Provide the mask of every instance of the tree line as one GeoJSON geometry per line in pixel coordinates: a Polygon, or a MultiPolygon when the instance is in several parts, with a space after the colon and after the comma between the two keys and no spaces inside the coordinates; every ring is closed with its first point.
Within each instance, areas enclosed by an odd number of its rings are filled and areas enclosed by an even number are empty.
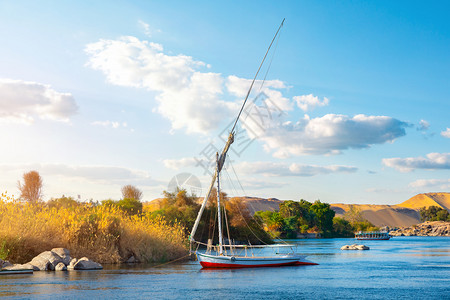
{"type": "Polygon", "coordinates": [[[420,208],[419,212],[420,214],[421,222],[430,221],[449,221],[450,223],[450,215],[448,211],[447,210],[437,206],[431,206],[427,208],[425,207],[420,208]]]}
{"type": "MultiPolygon", "coordinates": [[[[128,214],[131,215],[139,214],[143,212],[143,205],[141,201],[144,192],[132,185],[126,185],[121,188],[122,198],[121,200],[114,200],[110,199],[99,202],[91,202],[95,205],[114,206],[119,208],[128,214]]],[[[23,182],[18,181],[18,187],[20,194],[19,198],[32,204],[36,204],[42,201],[43,192],[43,180],[38,171],[33,170],[23,174],[23,182]]],[[[70,197],[63,196],[59,198],[52,198],[47,202],[47,206],[51,207],[62,208],[60,207],[67,208],[79,205],[81,203],[70,197]]]]}
{"type": "MultiPolygon", "coordinates": [[[[222,225],[225,237],[229,236],[238,242],[255,244],[268,243],[274,238],[297,238],[299,234],[314,233],[319,234],[323,237],[352,237],[355,231],[368,231],[378,229],[366,220],[356,206],[351,206],[343,218],[337,217],[328,203],[324,203],[319,200],[312,203],[302,199],[298,201],[282,201],[277,211],[258,211],[252,216],[247,207],[239,198],[229,198],[225,192],[221,193],[223,215],[227,217],[222,225]]],[[[172,224],[181,224],[185,229],[187,236],[195,221],[200,205],[197,195],[189,195],[185,189],[178,189],[173,192],[164,191],[162,199],[158,200],[157,208],[154,203],[152,209],[145,209],[141,200],[143,192],[132,185],[126,185],[121,188],[122,200],[109,199],[93,203],[94,205],[113,206],[119,208],[129,215],[139,215],[143,214],[151,218],[163,217],[172,224]]],[[[217,192],[212,192],[200,223],[197,240],[206,241],[211,238],[216,242],[219,238],[213,233],[217,223],[217,192]]],[[[20,198],[31,203],[41,202],[43,180],[37,171],[31,171],[23,175],[23,183],[19,182],[18,186],[21,193],[20,198]]],[[[79,205],[77,201],[70,197],[51,198],[46,204],[50,207],[69,207],[79,205]]],[[[444,212],[430,208],[420,213],[428,219],[442,218],[444,212]]]]}
{"type": "Polygon", "coordinates": [[[319,200],[312,203],[302,199],[299,201],[284,201],[280,203],[278,211],[258,211],[254,215],[261,220],[265,227],[265,230],[275,237],[286,238],[295,238],[300,234],[314,233],[319,234],[323,237],[352,237],[355,231],[369,231],[378,229],[364,218],[359,210],[355,206],[351,206],[349,210],[343,218],[335,217],[335,213],[328,203],[323,203],[319,200]]]}

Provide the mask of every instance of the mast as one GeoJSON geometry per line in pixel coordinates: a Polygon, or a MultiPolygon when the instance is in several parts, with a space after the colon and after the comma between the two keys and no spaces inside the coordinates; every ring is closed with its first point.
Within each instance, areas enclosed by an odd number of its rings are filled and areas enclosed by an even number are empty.
{"type": "Polygon", "coordinates": [[[218,160],[217,167],[214,173],[207,193],[206,194],[201,206],[195,222],[191,231],[189,239],[191,243],[195,241],[194,237],[202,215],[204,210],[206,206],[207,201],[211,194],[215,181],[223,166],[225,162],[226,156],[230,146],[234,141],[234,131],[238,121],[247,101],[257,77],[271,47],[284,23],[285,19],[283,19],[269,46],[253,79],[238,115],[230,132],[226,143],[218,160]]]}
{"type": "Polygon", "coordinates": [[[223,255],[223,237],[221,225],[222,225],[220,200],[220,182],[219,177],[220,179],[219,164],[219,157],[218,153],[216,153],[217,171],[217,198],[218,218],[218,224],[219,244],[219,255],[223,255]]]}

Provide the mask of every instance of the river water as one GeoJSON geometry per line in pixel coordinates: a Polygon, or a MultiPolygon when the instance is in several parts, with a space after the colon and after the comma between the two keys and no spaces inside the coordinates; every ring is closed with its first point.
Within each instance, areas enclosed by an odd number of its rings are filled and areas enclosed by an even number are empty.
{"type": "Polygon", "coordinates": [[[158,267],[140,264],[124,266],[105,266],[104,270],[94,271],[42,272],[36,272],[32,275],[4,275],[0,277],[0,297],[22,299],[34,298],[38,299],[57,298],[78,299],[121,299],[125,298],[142,299],[209,299],[213,298],[234,299],[258,299],[262,298],[277,299],[450,299],[450,237],[397,237],[387,241],[356,241],[352,239],[314,239],[290,241],[300,244],[297,251],[308,255],[308,259],[320,265],[248,269],[233,269],[213,270],[202,269],[198,262],[190,262],[174,263],[158,267]],[[363,243],[372,249],[364,251],[341,251],[340,246],[354,243],[363,243]]]}

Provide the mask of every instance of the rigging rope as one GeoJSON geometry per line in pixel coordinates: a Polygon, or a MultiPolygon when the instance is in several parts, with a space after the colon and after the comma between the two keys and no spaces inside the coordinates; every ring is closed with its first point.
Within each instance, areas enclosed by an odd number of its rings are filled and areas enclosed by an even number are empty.
{"type": "Polygon", "coordinates": [[[272,56],[270,60],[269,65],[266,72],[260,87],[259,90],[260,91],[261,91],[265,82],[270,69],[276,52],[278,45],[281,34],[281,30],[279,34],[278,34],[276,43],[273,51],[272,52],[272,56]]]}
{"type": "MultiPolygon", "coordinates": [[[[261,83],[261,85],[259,89],[259,92],[261,92],[272,64],[274,58],[278,45],[281,34],[281,32],[280,30],[276,36],[276,38],[277,38],[274,50],[272,51],[272,55],[270,60],[269,65],[267,69],[264,77],[261,83]]],[[[244,119],[241,123],[245,124],[246,121],[250,114],[250,112],[247,112],[247,113],[244,118],[244,119]]],[[[283,22],[284,24],[284,19],[283,22]]],[[[234,130],[234,125],[233,128],[234,130]]],[[[270,50],[270,47],[269,48],[270,50]]],[[[245,103],[244,104],[245,106],[245,103]]],[[[235,125],[236,127],[236,124],[235,125]]]]}
{"type": "MultiPolygon", "coordinates": [[[[229,164],[231,167],[238,183],[244,193],[245,196],[246,194],[246,193],[239,179],[232,163],[229,160],[229,164]]],[[[263,226],[263,225],[258,218],[254,218],[254,216],[250,216],[261,226],[263,226]]],[[[271,232],[267,231],[267,232],[273,239],[277,238],[271,234],[271,232]]],[[[253,205],[249,201],[250,206],[252,207],[253,211],[256,211],[253,205]]],[[[287,244],[289,244],[288,243],[281,239],[279,239],[282,243],[287,244]]],[[[252,233],[256,236],[253,232],[252,230],[252,233]]],[[[258,238],[257,236],[258,240],[262,241],[258,238]]],[[[229,176],[227,172],[228,178],[229,176]]],[[[264,243],[264,244],[268,245],[265,243],[264,243]]],[[[231,179],[230,180],[231,182],[231,179]]]]}
{"type": "Polygon", "coordinates": [[[230,235],[229,227],[228,223],[228,219],[226,211],[227,211],[225,205],[225,199],[223,199],[224,201],[223,208],[224,212],[224,216],[226,225],[228,240],[230,248],[230,252],[233,253],[230,235]]]}
{"type": "Polygon", "coordinates": [[[161,267],[161,266],[169,264],[183,259],[190,256],[192,254],[188,254],[184,256],[170,261],[157,265],[153,266],[153,268],[161,267]]]}
{"type": "MultiPolygon", "coordinates": [[[[261,239],[259,237],[252,229],[247,222],[246,218],[244,217],[242,212],[239,206],[240,205],[236,205],[240,214],[241,214],[243,220],[246,226],[255,237],[262,243],[266,245],[268,244],[266,243],[261,239]]],[[[229,176],[228,172],[225,167],[225,173],[227,176],[233,189],[237,192],[237,191],[235,188],[230,176],[229,176]]]]}
{"type": "Polygon", "coordinates": [[[284,18],[278,29],[269,46],[259,67],[254,77],[246,96],[243,104],[236,119],[232,128],[230,132],[232,132],[233,133],[240,116],[244,108],[250,94],[253,86],[261,68],[273,43],[277,36],[284,23],[285,19],[284,18]]]}

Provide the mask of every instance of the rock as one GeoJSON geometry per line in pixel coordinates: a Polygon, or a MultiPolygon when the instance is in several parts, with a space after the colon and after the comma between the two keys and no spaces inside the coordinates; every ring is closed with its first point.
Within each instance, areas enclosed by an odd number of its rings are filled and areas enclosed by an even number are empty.
{"type": "Polygon", "coordinates": [[[74,264],[74,269],[77,270],[88,270],[103,269],[102,265],[96,262],[92,261],[85,257],[84,257],[80,259],[74,264]]]}
{"type": "Polygon", "coordinates": [[[28,263],[34,266],[38,267],[39,270],[55,270],[55,266],[61,262],[63,262],[63,260],[59,255],[52,251],[45,251],[40,254],[34,258],[28,263]]]}
{"type": "Polygon", "coordinates": [[[428,221],[423,223],[415,225],[408,227],[404,227],[391,231],[389,235],[396,236],[450,236],[450,222],[440,221],[428,221]]]}
{"type": "Polygon", "coordinates": [[[77,261],[76,257],[75,259],[74,257],[70,262],[68,266],[67,267],[68,270],[74,270],[74,266],[77,261]]]}
{"type": "Polygon", "coordinates": [[[39,269],[35,266],[32,265],[28,263],[26,264],[16,264],[3,268],[6,270],[18,270],[29,269],[33,269],[35,271],[39,271],[39,269]]]}
{"type": "Polygon", "coordinates": [[[0,267],[4,268],[9,267],[14,265],[8,261],[3,261],[2,266],[0,267]]]}
{"type": "Polygon", "coordinates": [[[357,250],[369,250],[370,248],[368,246],[362,245],[358,245],[356,246],[357,250]]]}
{"type": "Polygon", "coordinates": [[[55,253],[61,257],[62,259],[62,261],[66,266],[69,265],[69,264],[71,260],[72,259],[70,255],[70,251],[68,249],[62,248],[53,248],[51,251],[55,253]]]}
{"type": "Polygon", "coordinates": [[[341,250],[367,250],[371,249],[367,246],[363,245],[354,244],[352,245],[346,245],[342,247],[341,246],[341,250]]]}
{"type": "Polygon", "coordinates": [[[133,256],[132,256],[126,260],[125,263],[138,263],[139,261],[133,256]]]}
{"type": "Polygon", "coordinates": [[[62,262],[58,263],[55,267],[55,271],[67,271],[67,269],[66,265],[62,262]]]}

